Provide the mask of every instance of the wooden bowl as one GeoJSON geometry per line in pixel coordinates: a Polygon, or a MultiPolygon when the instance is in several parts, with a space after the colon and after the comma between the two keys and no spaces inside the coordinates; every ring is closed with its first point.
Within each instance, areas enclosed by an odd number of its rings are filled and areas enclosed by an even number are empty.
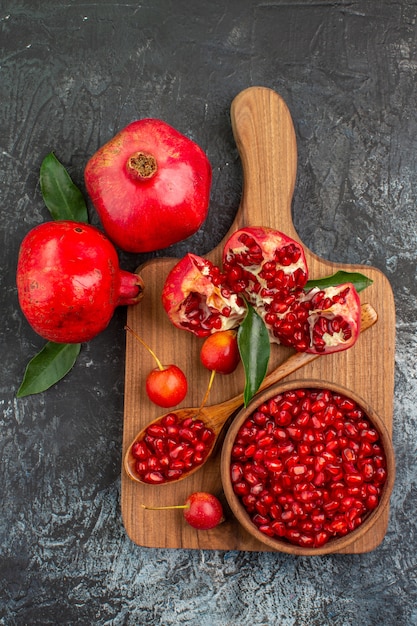
{"type": "Polygon", "coordinates": [[[395,478],[395,458],[391,438],[383,421],[365,401],[350,390],[336,384],[315,380],[298,380],[290,382],[277,384],[255,397],[249,405],[238,413],[227,433],[223,445],[221,459],[221,475],[225,495],[232,512],[240,523],[253,537],[274,550],[296,555],[317,556],[341,551],[370,531],[388,505],[395,478]],[[382,447],[386,458],[387,477],[384,484],[377,507],[366,514],[361,524],[343,536],[331,538],[325,544],[318,547],[305,547],[291,543],[285,539],[277,537],[271,537],[258,529],[233,489],[230,473],[231,469],[231,451],[240,427],[253,413],[260,405],[282,392],[296,389],[328,389],[333,392],[340,393],[355,401],[364,412],[366,416],[380,435],[379,443],[382,447]]]}

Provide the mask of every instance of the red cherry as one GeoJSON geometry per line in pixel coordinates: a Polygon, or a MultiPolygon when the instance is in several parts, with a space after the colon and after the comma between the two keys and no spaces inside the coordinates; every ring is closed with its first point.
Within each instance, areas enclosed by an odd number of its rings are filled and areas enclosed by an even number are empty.
{"type": "Polygon", "coordinates": [[[204,366],[211,371],[215,371],[221,374],[231,374],[237,367],[240,361],[240,356],[237,339],[237,333],[233,330],[225,330],[214,333],[205,339],[201,349],[200,356],[201,361],[204,366]]]}
{"type": "Polygon", "coordinates": [[[188,497],[185,504],[187,508],[184,509],[184,517],[188,524],[197,529],[202,530],[207,530],[215,527],[223,520],[223,510],[220,501],[212,494],[204,492],[195,492],[188,497]]]}
{"type": "Polygon", "coordinates": [[[185,397],[188,388],[186,376],[178,366],[172,364],[155,368],[149,373],[146,379],[146,391],[150,399],[153,403],[166,408],[175,406],[181,402],[185,397]]]}
{"type": "Polygon", "coordinates": [[[183,505],[179,505],[155,507],[142,505],[143,508],[151,510],[160,510],[183,509],[184,518],[189,525],[198,530],[208,530],[213,528],[223,521],[223,509],[219,500],[212,494],[205,492],[196,492],[191,494],[183,505]]]}
{"type": "Polygon", "coordinates": [[[154,404],[165,408],[169,408],[177,405],[184,399],[187,393],[188,387],[186,376],[180,368],[173,364],[163,365],[151,348],[126,324],[125,329],[129,332],[148,350],[155,360],[158,365],[148,375],[146,379],[146,391],[149,398],[154,404]]]}

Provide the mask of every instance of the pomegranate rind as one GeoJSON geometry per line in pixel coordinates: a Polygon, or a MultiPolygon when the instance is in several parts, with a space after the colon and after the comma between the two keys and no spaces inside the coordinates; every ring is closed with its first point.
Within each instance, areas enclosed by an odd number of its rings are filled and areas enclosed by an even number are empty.
{"type": "Polygon", "coordinates": [[[162,304],[171,322],[180,329],[187,330],[200,337],[204,337],[221,330],[228,330],[237,327],[243,320],[247,311],[247,305],[241,297],[225,288],[221,281],[220,270],[208,260],[191,253],[189,253],[175,265],[167,276],[162,293],[162,304]]]}

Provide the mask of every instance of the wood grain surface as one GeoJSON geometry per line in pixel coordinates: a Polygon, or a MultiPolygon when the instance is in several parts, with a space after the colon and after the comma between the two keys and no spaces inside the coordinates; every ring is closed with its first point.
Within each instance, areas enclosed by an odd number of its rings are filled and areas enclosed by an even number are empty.
{"type": "MultiPolygon", "coordinates": [[[[251,87],[238,94],[231,106],[232,128],[242,162],[244,181],[241,203],[227,238],[235,229],[248,225],[273,227],[300,241],[292,221],[291,204],[296,176],[297,158],[296,140],[292,120],[285,102],[275,91],[261,87],[251,87]]],[[[378,313],[378,322],[363,334],[353,348],[343,352],[321,357],[290,376],[288,380],[315,379],[339,383],[359,394],[376,410],[392,434],[394,376],[395,312],[392,290],[386,276],[374,267],[333,263],[319,257],[304,246],[311,279],[318,278],[342,269],[349,271],[360,271],[373,280],[373,284],[361,293],[361,301],[370,303],[378,313]]],[[[212,492],[223,498],[219,466],[220,458],[219,450],[202,469],[183,481],[169,485],[153,486],[140,484],[130,479],[122,468],[121,508],[125,528],[132,541],[142,546],[153,547],[262,551],[270,549],[254,539],[241,527],[227,508],[225,522],[211,531],[196,531],[185,523],[181,511],[151,511],[142,509],[140,504],[157,505],[182,504],[190,493],[201,490],[212,492]]],[[[141,304],[128,310],[128,323],[156,352],[164,363],[174,362],[184,370],[189,380],[189,392],[181,406],[199,406],[208,383],[209,373],[199,362],[201,340],[172,326],[161,305],[161,292],[166,275],[178,260],[165,258],[152,261],[142,266],[139,271],[145,283],[145,295],[141,304]]],[[[144,390],[146,375],[154,365],[153,359],[141,345],[129,334],[126,339],[126,357],[123,455],[139,430],[164,412],[149,401],[144,390]]],[[[241,364],[232,376],[217,376],[208,403],[214,404],[235,396],[242,391],[245,382],[241,364]]],[[[372,550],[382,541],[386,531],[389,509],[365,537],[342,552],[360,553],[372,550]]],[[[289,349],[274,345],[271,352],[269,372],[292,354],[289,349]]],[[[207,256],[216,263],[220,261],[224,240],[207,256]]]]}

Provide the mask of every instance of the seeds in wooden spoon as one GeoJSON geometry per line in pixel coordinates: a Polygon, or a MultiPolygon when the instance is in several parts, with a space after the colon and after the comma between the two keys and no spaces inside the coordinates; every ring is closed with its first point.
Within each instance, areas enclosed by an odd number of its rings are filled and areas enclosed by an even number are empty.
{"type": "Polygon", "coordinates": [[[202,420],[189,417],[179,421],[177,413],[171,412],[149,425],[145,430],[144,437],[132,444],[131,452],[136,461],[134,469],[139,479],[143,482],[151,484],[160,484],[180,479],[186,474],[203,463],[209,453],[215,437],[214,432],[204,424],[202,420]]]}

